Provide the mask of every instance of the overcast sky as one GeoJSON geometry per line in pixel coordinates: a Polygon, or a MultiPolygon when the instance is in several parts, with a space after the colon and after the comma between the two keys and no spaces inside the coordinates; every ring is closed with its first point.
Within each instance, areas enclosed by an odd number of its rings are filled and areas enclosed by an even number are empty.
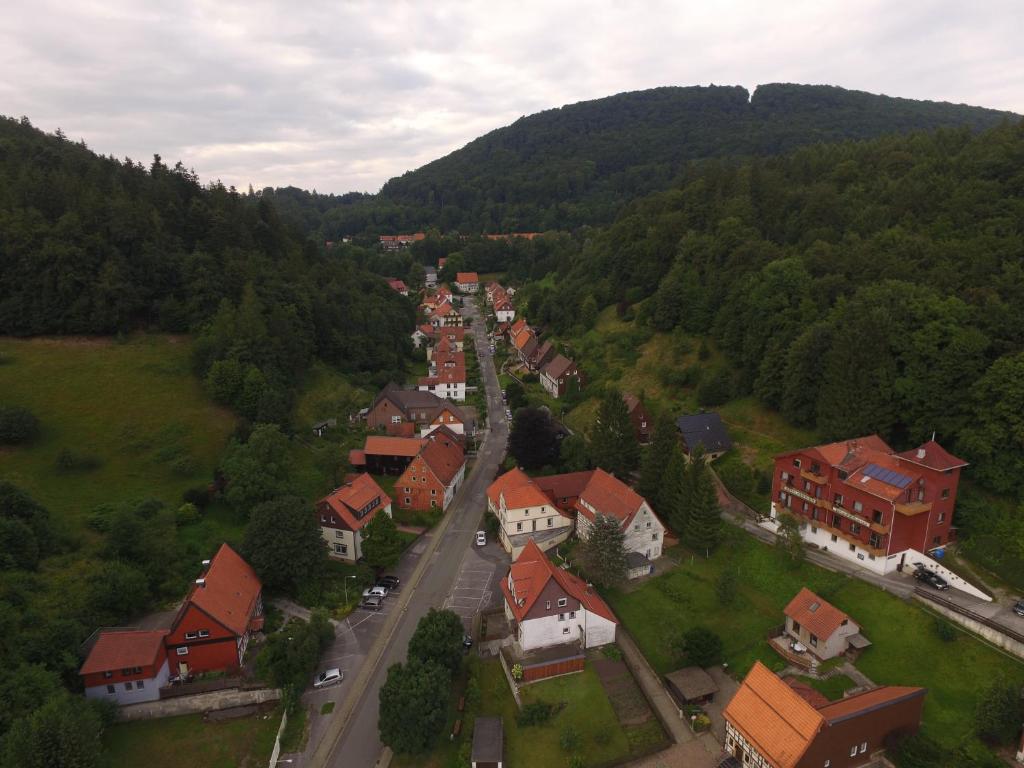
{"type": "Polygon", "coordinates": [[[195,169],[203,180],[219,179],[242,188],[293,185],[325,192],[376,191],[384,181],[451,151],[483,133],[539,110],[625,91],[665,85],[740,84],[749,89],[766,82],[823,83],[897,96],[967,103],[1024,112],[1024,2],[1017,0],[964,1],[752,0],[682,2],[452,2],[445,0],[355,2],[192,0],[133,2],[116,0],[3,0],[0,21],[0,114],[29,117],[37,127],[85,140],[97,152],[148,162],[154,152],[195,169]]]}

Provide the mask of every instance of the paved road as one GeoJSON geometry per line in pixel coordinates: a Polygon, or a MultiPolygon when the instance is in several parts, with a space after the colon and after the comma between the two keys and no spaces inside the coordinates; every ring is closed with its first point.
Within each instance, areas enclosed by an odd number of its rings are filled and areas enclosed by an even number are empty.
{"type": "Polygon", "coordinates": [[[419,574],[418,582],[410,581],[404,590],[407,600],[395,625],[384,629],[375,646],[367,655],[368,663],[377,658],[376,651],[383,649],[365,687],[355,684],[349,696],[356,696],[352,713],[339,736],[328,733],[310,764],[346,768],[374,767],[383,749],[378,737],[378,694],[389,666],[405,660],[407,645],[418,621],[430,607],[442,607],[452,594],[466,551],[470,549],[486,507],[485,491],[495,475],[504,456],[508,432],[497,376],[487,346],[485,326],[476,307],[467,302],[465,315],[473,318],[473,342],[476,348],[487,395],[489,430],[481,446],[474,466],[424,554],[426,565],[419,574]]]}

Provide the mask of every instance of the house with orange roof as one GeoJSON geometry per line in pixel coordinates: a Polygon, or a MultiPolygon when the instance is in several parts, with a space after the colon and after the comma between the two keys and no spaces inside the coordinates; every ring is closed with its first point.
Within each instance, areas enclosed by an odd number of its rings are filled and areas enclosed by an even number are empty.
{"type": "Polygon", "coordinates": [[[574,530],[574,515],[569,511],[560,509],[541,487],[517,467],[497,478],[487,490],[488,508],[499,519],[499,542],[516,559],[531,539],[543,550],[547,550],[566,540],[574,530]]]}
{"type": "Polygon", "coordinates": [[[859,651],[869,646],[870,642],[860,633],[860,627],[846,614],[805,587],[789,603],[784,610],[785,620],[785,634],[808,649],[810,653],[822,661],[842,655],[852,648],[859,651]]]}
{"type": "Polygon", "coordinates": [[[479,275],[475,272],[457,272],[455,282],[456,288],[463,293],[477,293],[479,289],[479,275]]]}
{"type": "Polygon", "coordinates": [[[724,768],[823,768],[860,768],[874,764],[891,736],[915,733],[919,728],[926,690],[918,687],[886,686],[872,689],[816,707],[757,660],[723,713],[726,724],[724,749],[732,759],[720,764],[724,768]]]}
{"type": "Polygon", "coordinates": [[[510,322],[515,319],[516,311],[510,300],[503,296],[495,299],[494,304],[495,317],[498,322],[510,322]]]}
{"type": "Polygon", "coordinates": [[[97,635],[79,672],[83,685],[86,698],[110,701],[120,705],[126,705],[157,700],[160,696],[160,688],[167,685],[170,674],[165,643],[166,630],[100,630],[97,635]]]}
{"type": "Polygon", "coordinates": [[[385,235],[379,235],[379,243],[382,250],[389,251],[396,251],[410,246],[414,243],[425,239],[425,233],[421,232],[411,234],[385,235]]]}
{"type": "Polygon", "coordinates": [[[617,619],[608,606],[593,588],[571,573],[555,566],[531,538],[510,567],[507,577],[501,582],[505,614],[512,626],[515,642],[522,651],[527,652],[572,643],[579,643],[585,648],[598,647],[615,641],[617,619]]]}
{"type": "Polygon", "coordinates": [[[349,457],[354,466],[373,474],[382,474],[397,475],[402,473],[414,457],[419,453],[423,446],[423,440],[416,437],[402,437],[378,435],[368,435],[359,455],[351,451],[349,457]],[[356,464],[361,455],[362,461],[356,464]]]}
{"type": "Polygon", "coordinates": [[[237,670],[241,665],[251,635],[263,628],[262,585],[253,568],[225,542],[211,560],[204,562],[205,571],[195,582],[176,614],[165,640],[172,674],[183,677],[202,672],[237,670]]]}
{"type": "Polygon", "coordinates": [[[404,281],[398,278],[391,278],[389,277],[385,279],[391,289],[404,296],[409,296],[409,288],[404,282],[404,281]]]}
{"type": "Polygon", "coordinates": [[[461,328],[464,324],[464,319],[460,312],[450,302],[446,300],[439,304],[430,315],[430,324],[434,329],[439,328],[455,326],[461,328]]]}
{"type": "MultiPolygon", "coordinates": [[[[804,540],[829,553],[881,574],[921,562],[947,575],[927,554],[943,548],[955,537],[952,523],[960,473],[967,463],[949,453],[932,439],[913,449],[898,453],[876,434],[783,453],[775,457],[769,518],[762,525],[774,529],[781,513],[797,517],[804,540]]],[[[966,584],[950,572],[950,583],[962,589],[966,584]]]]}
{"type": "Polygon", "coordinates": [[[422,447],[396,481],[394,488],[397,503],[400,508],[423,510],[439,508],[443,510],[447,508],[465,477],[465,458],[464,447],[458,436],[442,426],[433,430],[422,442],[422,447]]]}
{"type": "Polygon", "coordinates": [[[369,474],[360,474],[317,502],[316,510],[322,535],[331,557],[350,562],[355,562],[362,558],[362,529],[381,513],[392,516],[392,500],[369,474]]]}

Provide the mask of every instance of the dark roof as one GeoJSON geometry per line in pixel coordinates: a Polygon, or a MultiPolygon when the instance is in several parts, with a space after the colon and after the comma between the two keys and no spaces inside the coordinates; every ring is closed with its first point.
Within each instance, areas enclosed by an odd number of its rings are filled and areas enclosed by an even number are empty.
{"type": "Polygon", "coordinates": [[[684,415],[678,418],[676,423],[688,452],[701,445],[707,453],[723,452],[731,449],[732,443],[724,424],[717,413],[707,412],[690,415],[684,415]]]}
{"type": "Polygon", "coordinates": [[[560,354],[558,354],[544,367],[543,372],[552,379],[557,379],[565,375],[565,374],[573,364],[571,360],[560,354]]]}
{"type": "Polygon", "coordinates": [[[633,551],[626,552],[626,563],[627,569],[632,570],[640,567],[649,566],[651,563],[650,559],[641,553],[633,551]]]}
{"type": "Polygon", "coordinates": [[[666,674],[664,678],[689,702],[718,692],[719,688],[712,678],[703,668],[692,666],[666,674]]]}
{"type": "Polygon", "coordinates": [[[436,411],[442,408],[449,408],[457,416],[462,417],[462,412],[458,407],[428,391],[424,390],[402,388],[393,383],[389,383],[378,395],[371,406],[371,410],[383,399],[389,399],[392,403],[406,414],[413,410],[436,411]]]}
{"type": "Polygon", "coordinates": [[[498,717],[477,717],[474,724],[471,760],[475,763],[479,762],[486,763],[499,763],[503,761],[503,732],[502,719],[498,717]]]}

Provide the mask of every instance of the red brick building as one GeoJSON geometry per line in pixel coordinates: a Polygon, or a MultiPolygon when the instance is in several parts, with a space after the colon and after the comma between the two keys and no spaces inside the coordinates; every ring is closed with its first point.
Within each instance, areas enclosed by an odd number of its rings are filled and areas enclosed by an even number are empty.
{"type": "Polygon", "coordinates": [[[400,508],[424,510],[438,508],[445,510],[454,497],[465,476],[465,459],[464,450],[459,438],[444,427],[438,427],[423,440],[423,447],[396,482],[394,488],[395,501],[400,508]]]}
{"type": "Polygon", "coordinates": [[[227,544],[223,545],[209,562],[203,575],[197,579],[175,617],[165,640],[172,675],[187,675],[204,672],[236,669],[240,667],[251,634],[263,628],[262,586],[252,567],[227,544]]]}
{"type": "Polygon", "coordinates": [[[651,441],[652,429],[651,419],[642,401],[637,397],[629,393],[624,393],[623,398],[637,439],[640,444],[646,444],[651,441]]]}
{"type": "Polygon", "coordinates": [[[961,468],[967,463],[949,453],[932,439],[913,450],[897,453],[876,435],[798,450],[776,456],[772,486],[771,525],[784,510],[802,521],[804,540],[883,574],[904,563],[908,550],[926,553],[944,546],[954,537],[952,522],[961,468]]]}

